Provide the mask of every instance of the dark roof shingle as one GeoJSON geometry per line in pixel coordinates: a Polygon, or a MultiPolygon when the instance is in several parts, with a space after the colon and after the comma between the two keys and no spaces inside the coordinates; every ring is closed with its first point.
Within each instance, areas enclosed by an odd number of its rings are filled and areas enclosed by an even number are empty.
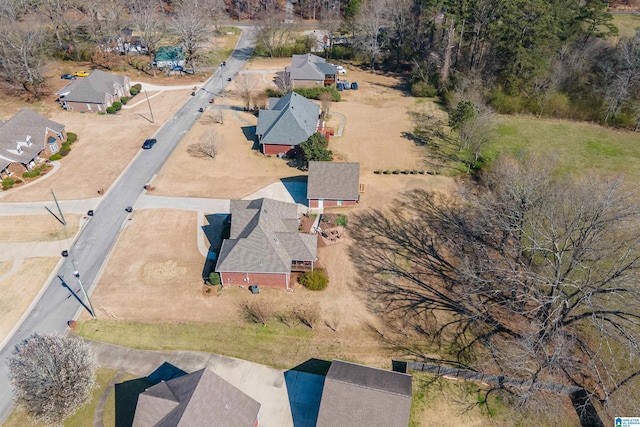
{"type": "Polygon", "coordinates": [[[81,78],[73,81],[56,93],[69,102],[82,102],[99,104],[104,103],[106,94],[113,96],[117,93],[116,87],[125,87],[126,77],[121,75],[117,75],[98,70],[93,70],[87,77],[81,78]]]}
{"type": "Polygon", "coordinates": [[[295,146],[305,141],[317,131],[320,111],[319,105],[294,92],[291,92],[274,103],[270,110],[260,110],[255,134],[262,135],[260,142],[262,144],[295,146]]]}
{"type": "Polygon", "coordinates": [[[64,125],[53,121],[35,112],[28,108],[23,108],[10,119],[0,125],[0,166],[5,163],[10,162],[18,162],[25,163],[30,161],[45,148],[47,128],[59,134],[65,129],[64,125]],[[31,145],[26,145],[27,136],[31,137],[31,145]],[[18,153],[17,148],[19,144],[23,153],[18,153]]]}
{"type": "Polygon", "coordinates": [[[358,200],[359,196],[359,163],[337,162],[328,162],[310,161],[309,168],[307,194],[307,198],[312,200],[319,199],[342,200],[358,200]]]}

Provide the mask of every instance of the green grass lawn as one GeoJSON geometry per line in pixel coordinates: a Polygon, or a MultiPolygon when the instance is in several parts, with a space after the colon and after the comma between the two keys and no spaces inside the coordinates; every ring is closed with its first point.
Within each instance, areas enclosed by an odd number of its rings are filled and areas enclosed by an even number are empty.
{"type": "MultiPolygon", "coordinates": [[[[98,369],[96,373],[96,386],[92,394],[92,400],[86,405],[81,408],[71,417],[64,422],[64,427],[84,427],[92,425],[95,409],[99,398],[115,375],[117,371],[109,369],[98,369]]],[[[3,425],[5,427],[23,427],[33,425],[24,411],[14,410],[3,425]]],[[[104,410],[104,418],[105,426],[111,426],[115,425],[115,406],[112,402],[110,409],[107,401],[107,405],[104,410]]]]}
{"type": "Polygon", "coordinates": [[[620,37],[630,38],[634,36],[637,29],[640,29],[640,15],[630,14],[625,14],[621,15],[613,15],[613,21],[614,25],[618,28],[620,37]]]}
{"type": "Polygon", "coordinates": [[[586,123],[534,118],[525,116],[501,116],[493,139],[483,150],[484,157],[490,160],[495,159],[499,153],[517,153],[524,150],[552,156],[558,160],[560,171],[572,174],[578,174],[595,171],[602,174],[622,174],[630,182],[640,178],[640,133],[612,129],[592,124],[586,123]]]}

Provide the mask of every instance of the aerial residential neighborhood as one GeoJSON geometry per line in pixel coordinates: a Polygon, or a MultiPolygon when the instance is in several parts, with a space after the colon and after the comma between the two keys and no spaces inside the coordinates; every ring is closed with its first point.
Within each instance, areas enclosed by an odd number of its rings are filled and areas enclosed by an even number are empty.
{"type": "Polygon", "coordinates": [[[640,95],[640,4],[634,1],[545,3],[527,0],[516,7],[509,2],[448,2],[211,0],[53,3],[8,1],[0,7],[1,45],[0,166],[0,424],[9,427],[29,425],[97,426],[396,427],[443,425],[585,426],[632,425],[640,412],[639,292],[640,241],[638,111],[640,95]]]}

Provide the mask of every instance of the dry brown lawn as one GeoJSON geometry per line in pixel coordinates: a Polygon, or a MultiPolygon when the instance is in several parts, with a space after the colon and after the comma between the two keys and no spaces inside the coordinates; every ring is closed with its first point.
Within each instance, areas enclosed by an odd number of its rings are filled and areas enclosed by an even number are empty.
{"type": "Polygon", "coordinates": [[[66,229],[51,216],[30,215],[28,216],[3,216],[0,221],[0,242],[10,243],[17,242],[52,241],[65,239],[73,237],[79,228],[79,222],[82,215],[65,214],[65,218],[67,225],[66,229]]]}

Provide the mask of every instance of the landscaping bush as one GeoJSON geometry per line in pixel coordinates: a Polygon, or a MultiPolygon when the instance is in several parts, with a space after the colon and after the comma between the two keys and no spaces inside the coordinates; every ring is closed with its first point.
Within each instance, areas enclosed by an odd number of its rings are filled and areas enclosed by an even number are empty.
{"type": "Polygon", "coordinates": [[[298,281],[301,285],[310,290],[322,290],[326,288],[328,284],[328,278],[324,269],[318,268],[312,271],[306,272],[299,277],[298,281]]]}
{"type": "Polygon", "coordinates": [[[381,170],[374,170],[374,172],[372,173],[376,174],[380,174],[381,172],[381,170]]]}
{"type": "Polygon", "coordinates": [[[129,100],[129,97],[124,96],[120,98],[120,102],[124,105],[126,105],[129,100]]]}
{"type": "Polygon", "coordinates": [[[71,151],[63,147],[59,152],[60,156],[63,157],[67,156],[69,153],[71,151]]]}
{"type": "Polygon", "coordinates": [[[342,214],[339,214],[335,222],[337,226],[339,226],[346,227],[347,223],[347,219],[346,215],[342,214]]]}
{"type": "Polygon", "coordinates": [[[117,111],[121,110],[122,106],[122,103],[117,101],[112,104],[112,105],[115,109],[117,111]]]}
{"type": "Polygon", "coordinates": [[[221,281],[219,273],[213,272],[211,272],[209,276],[209,277],[208,281],[210,285],[220,285],[221,283],[221,281]]]}
{"type": "Polygon", "coordinates": [[[490,102],[491,106],[495,108],[498,113],[503,114],[514,114],[523,112],[525,102],[521,97],[508,95],[501,91],[494,91],[490,96],[490,102]]]}
{"type": "Polygon", "coordinates": [[[2,186],[3,190],[9,189],[10,188],[17,183],[16,182],[14,179],[10,178],[6,178],[2,180],[2,186]]]}
{"type": "Polygon", "coordinates": [[[132,87],[129,92],[132,97],[137,95],[139,91],[134,87],[132,87]]]}
{"type": "Polygon", "coordinates": [[[398,169],[394,170],[393,169],[392,174],[399,174],[400,172],[400,170],[396,170],[398,169]]]}
{"type": "Polygon", "coordinates": [[[73,143],[77,141],[77,134],[70,132],[67,133],[67,138],[66,143],[72,144],[73,143]]]}
{"type": "Polygon", "coordinates": [[[112,106],[108,107],[106,109],[107,114],[114,114],[116,113],[116,109],[112,106]]]}
{"type": "Polygon", "coordinates": [[[268,97],[281,98],[283,95],[279,90],[271,88],[267,88],[265,91],[265,93],[268,97]]]}
{"type": "Polygon", "coordinates": [[[22,176],[24,178],[34,178],[40,175],[40,171],[38,170],[31,170],[33,171],[28,171],[23,173],[22,176]]]}
{"type": "Polygon", "coordinates": [[[54,161],[59,160],[63,157],[62,156],[60,153],[56,153],[52,155],[49,158],[50,161],[54,161]]]}
{"type": "Polygon", "coordinates": [[[341,101],[341,96],[335,87],[313,87],[309,88],[297,88],[293,91],[309,99],[320,100],[322,93],[328,93],[332,96],[332,101],[337,102],[341,101]]]}
{"type": "Polygon", "coordinates": [[[383,173],[383,174],[387,175],[391,173],[392,172],[388,170],[384,170],[383,173]]]}
{"type": "Polygon", "coordinates": [[[411,92],[413,96],[418,97],[434,97],[438,94],[437,88],[428,82],[424,81],[417,81],[411,85],[411,92]]]}

